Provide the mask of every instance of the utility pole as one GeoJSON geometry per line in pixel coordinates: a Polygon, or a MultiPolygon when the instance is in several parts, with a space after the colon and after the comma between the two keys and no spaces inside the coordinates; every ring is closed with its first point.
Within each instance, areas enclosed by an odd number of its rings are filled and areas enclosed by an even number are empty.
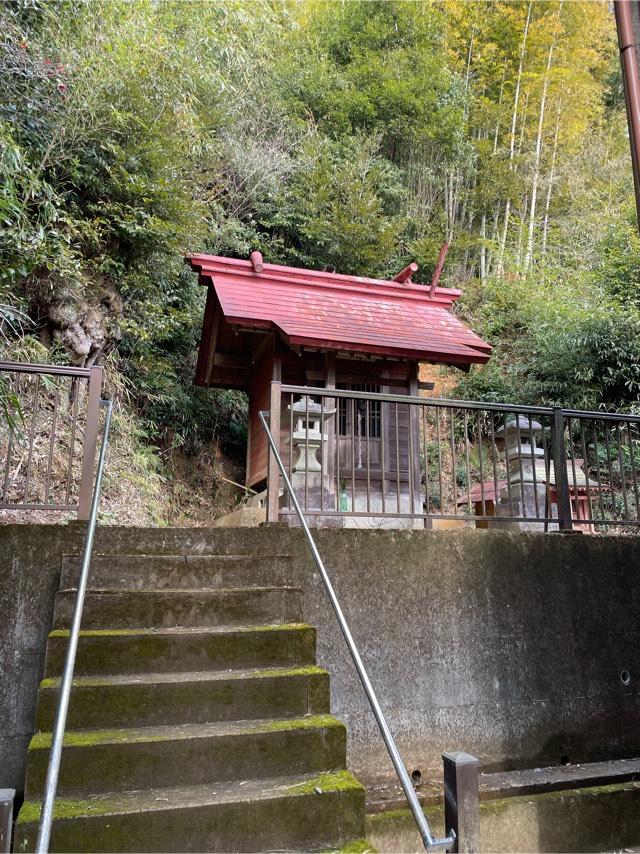
{"type": "Polygon", "coordinates": [[[640,230],[640,81],[637,45],[640,40],[640,3],[636,0],[614,0],[614,8],[618,38],[627,115],[633,171],[638,226],[640,230]]]}

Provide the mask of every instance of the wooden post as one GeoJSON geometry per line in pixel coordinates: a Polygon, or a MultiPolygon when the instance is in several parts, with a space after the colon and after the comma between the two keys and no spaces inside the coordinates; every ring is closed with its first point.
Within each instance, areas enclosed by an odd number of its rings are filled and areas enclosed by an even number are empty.
{"type": "MultiPolygon", "coordinates": [[[[274,356],[270,398],[270,417],[269,421],[270,429],[276,448],[280,451],[281,394],[281,358],[276,352],[274,356]]],[[[275,456],[269,446],[267,485],[267,512],[266,516],[267,522],[272,523],[278,522],[279,515],[280,474],[275,456]]]]}
{"type": "Polygon", "coordinates": [[[89,519],[94,485],[94,477],[99,420],[100,401],[103,377],[103,367],[91,367],[88,385],[86,425],[84,434],[83,451],[78,501],[78,519],[85,521],[89,519]]]}
{"type": "Polygon", "coordinates": [[[480,851],[480,831],[478,779],[479,760],[463,751],[443,753],[445,802],[445,834],[452,830],[457,834],[454,846],[447,850],[463,854],[473,854],[480,851]]]}

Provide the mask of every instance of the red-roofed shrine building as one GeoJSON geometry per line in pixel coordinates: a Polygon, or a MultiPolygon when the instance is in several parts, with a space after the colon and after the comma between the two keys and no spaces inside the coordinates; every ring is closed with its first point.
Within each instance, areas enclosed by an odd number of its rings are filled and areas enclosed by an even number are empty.
{"type": "MultiPolygon", "coordinates": [[[[268,458],[266,437],[259,420],[260,410],[274,410],[272,383],[297,386],[417,395],[419,362],[441,363],[467,370],[471,364],[486,363],[492,349],[451,311],[461,291],[406,282],[388,281],[264,263],[257,252],[250,261],[195,253],[186,259],[199,276],[200,283],[208,289],[196,374],[196,384],[243,390],[249,395],[249,418],[246,485],[257,488],[267,479],[268,458]]],[[[354,441],[358,443],[357,457],[362,458],[362,442],[367,442],[368,480],[378,468],[382,478],[385,459],[402,458],[394,477],[400,481],[409,465],[408,452],[410,425],[394,423],[393,411],[384,420],[384,406],[371,404],[363,415],[339,400],[333,420],[327,417],[322,458],[332,462],[323,467],[324,494],[338,508],[341,478],[356,479],[354,441]]],[[[282,402],[280,448],[286,448],[293,425],[293,415],[282,402]]],[[[398,491],[391,469],[385,474],[388,487],[398,491]]]]}

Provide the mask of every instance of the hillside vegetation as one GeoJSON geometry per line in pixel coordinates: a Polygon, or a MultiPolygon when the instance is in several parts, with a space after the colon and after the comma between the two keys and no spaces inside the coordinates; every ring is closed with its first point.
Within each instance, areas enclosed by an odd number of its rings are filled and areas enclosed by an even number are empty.
{"type": "Polygon", "coordinates": [[[453,392],[462,397],[638,410],[640,383],[640,252],[613,17],[605,2],[361,2],[255,2],[224,0],[208,3],[96,0],[10,0],[0,7],[0,345],[3,357],[107,365],[118,408],[110,487],[114,517],[131,519],[132,492],[155,522],[215,512],[220,475],[242,477],[223,460],[242,464],[246,405],[241,393],[194,389],[192,382],[203,303],[201,289],[182,261],[186,250],[243,256],[259,247],[267,260],[385,277],[416,260],[428,282],[443,240],[451,244],[443,282],[465,290],[459,310],[496,348],[490,365],[458,379],[453,392]]]}

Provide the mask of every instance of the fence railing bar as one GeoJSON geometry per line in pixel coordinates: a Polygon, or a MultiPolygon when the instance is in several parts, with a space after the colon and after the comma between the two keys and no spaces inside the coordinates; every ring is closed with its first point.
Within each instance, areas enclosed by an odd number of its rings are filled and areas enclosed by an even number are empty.
{"type": "Polygon", "coordinates": [[[436,431],[437,452],[438,458],[438,471],[439,493],[439,504],[441,510],[444,505],[442,469],[442,441],[441,432],[440,411],[435,411],[436,431]]]}
{"type": "Polygon", "coordinates": [[[612,462],[610,444],[609,432],[606,428],[603,430],[605,441],[605,447],[607,458],[607,466],[609,474],[609,483],[611,491],[611,498],[612,512],[615,512],[615,492],[612,474],[612,462]]]}
{"type": "Polygon", "coordinates": [[[636,508],[636,517],[640,516],[640,501],[635,463],[635,455],[633,449],[633,440],[631,424],[627,422],[627,433],[631,466],[631,470],[636,508]]]}
{"type": "Polygon", "coordinates": [[[430,828],[414,789],[409,775],[399,752],[383,711],[347,622],[329,576],[311,533],[305,517],[275,443],[266,418],[268,414],[261,411],[259,415],[270,447],[278,466],[286,488],[290,493],[298,517],[314,561],[317,567],[343,636],[384,741],[393,765],[419,830],[425,849],[431,850],[451,847],[455,841],[455,833],[450,833],[446,838],[437,839],[432,836],[430,828]]]}
{"type": "Polygon", "coordinates": [[[36,375],[34,387],[33,405],[29,435],[28,457],[27,460],[25,480],[25,491],[24,489],[25,498],[28,502],[29,496],[31,469],[33,454],[33,450],[38,413],[39,405],[40,375],[36,375]]]}
{"type": "Polygon", "coordinates": [[[356,443],[355,439],[356,413],[356,402],[353,398],[350,402],[351,416],[351,498],[351,509],[355,511],[356,503],[356,497],[355,474],[356,469],[355,458],[355,453],[356,443]]]}
{"type": "Polygon", "coordinates": [[[525,495],[524,486],[525,482],[522,455],[519,450],[522,448],[522,440],[520,426],[520,412],[518,411],[514,413],[515,415],[516,435],[518,446],[518,463],[520,479],[521,506],[523,510],[523,515],[527,518],[525,495]]]}
{"type": "Polygon", "coordinates": [[[365,416],[366,442],[366,501],[367,511],[369,512],[371,508],[371,463],[370,456],[371,440],[370,401],[365,401],[365,416]]]}
{"type": "MultiPolygon", "coordinates": [[[[341,474],[341,469],[340,454],[341,444],[340,405],[338,400],[336,406],[338,417],[336,427],[335,456],[336,484],[336,511],[340,511],[340,504],[342,491],[341,484],[342,479],[341,474]]],[[[345,430],[345,440],[347,437],[346,423],[347,421],[347,407],[345,402],[344,408],[345,430]]],[[[331,390],[332,395],[335,390],[335,388],[331,390]]]]}
{"type": "Polygon", "coordinates": [[[584,423],[578,419],[578,424],[579,428],[583,454],[583,470],[585,474],[587,500],[590,519],[593,521],[593,509],[591,497],[590,480],[590,469],[588,455],[588,451],[586,443],[584,427],[584,423]]]}
{"type": "Polygon", "coordinates": [[[468,438],[469,430],[468,410],[464,410],[464,431],[465,453],[466,471],[468,487],[467,492],[467,514],[469,517],[472,513],[471,488],[472,477],[471,476],[470,455],[468,438]]]}
{"type": "MultiPolygon", "coordinates": [[[[387,393],[368,392],[345,389],[329,389],[314,387],[283,384],[281,388],[285,391],[300,395],[306,394],[315,395],[323,394],[340,398],[362,399],[377,400],[400,404],[413,404],[420,403],[435,407],[447,408],[451,407],[484,410],[492,410],[498,412],[513,413],[514,409],[513,404],[502,404],[489,402],[463,401],[455,399],[429,398],[416,397],[411,395],[402,395],[387,393]]],[[[553,411],[551,407],[538,407],[523,405],[518,405],[518,409],[521,413],[542,414],[550,415],[553,411]]]]}
{"type": "Polygon", "coordinates": [[[0,372],[13,372],[19,374],[33,374],[55,376],[81,377],[88,378],[91,372],[91,368],[86,368],[70,366],[61,366],[33,363],[27,363],[7,361],[0,361],[0,372]]]}
{"type": "MultiPolygon", "coordinates": [[[[6,461],[6,467],[4,476],[3,493],[2,499],[4,503],[8,498],[8,487],[10,474],[11,462],[13,454],[14,437],[15,433],[13,423],[9,423],[8,447],[6,461]]],[[[20,377],[17,375],[16,380],[14,393],[18,399],[19,397],[20,377]]]]}
{"type": "Polygon", "coordinates": [[[633,423],[640,424],[640,415],[626,414],[621,418],[621,413],[617,412],[595,411],[568,409],[563,409],[563,413],[568,417],[586,420],[591,420],[595,419],[603,422],[608,421],[618,422],[622,420],[629,420],[633,423]]]}
{"type": "Polygon", "coordinates": [[[494,515],[497,507],[499,494],[498,483],[497,460],[497,451],[495,439],[495,432],[494,421],[492,413],[489,413],[489,420],[491,431],[491,453],[493,474],[494,486],[494,515]]]}
{"type": "MultiPolygon", "coordinates": [[[[453,504],[454,512],[457,516],[458,505],[457,478],[457,469],[455,427],[453,407],[449,409],[450,427],[450,436],[452,463],[452,478],[453,504]]],[[[466,479],[469,486],[470,484],[470,476],[466,479]]],[[[467,438],[465,434],[465,445],[467,445],[467,438]]]]}
{"type": "Polygon", "coordinates": [[[605,512],[603,494],[603,488],[601,479],[597,435],[596,425],[595,421],[592,421],[592,426],[594,442],[594,449],[596,472],[598,487],[599,502],[601,514],[601,520],[604,521],[605,516],[605,512]]]}
{"type": "Polygon", "coordinates": [[[425,501],[424,505],[427,517],[429,514],[429,460],[427,440],[426,411],[427,412],[426,407],[422,407],[422,437],[425,474],[425,501]]]}
{"type": "Polygon", "coordinates": [[[70,392],[70,400],[72,399],[71,431],[69,448],[67,482],[66,481],[65,498],[67,505],[70,500],[72,478],[73,476],[73,466],[75,450],[75,446],[80,390],[78,378],[74,377],[71,379],[70,392]]]}
{"type": "MultiPolygon", "coordinates": [[[[402,512],[393,515],[393,519],[435,519],[466,521],[486,521],[487,517],[479,514],[473,514],[463,517],[459,514],[449,513],[434,513],[402,512]]],[[[328,516],[371,517],[381,518],[390,516],[382,511],[376,511],[372,509],[370,513],[365,510],[346,513],[339,511],[331,511],[326,509],[322,511],[318,508],[309,508],[304,512],[309,516],[315,516],[324,515],[328,516]]],[[[496,517],[495,521],[499,523],[522,522],[531,522],[533,517],[529,516],[520,516],[496,517]]],[[[541,523],[546,522],[557,522],[557,518],[549,517],[541,517],[532,521],[541,523]]],[[[295,515],[295,511],[290,511],[282,509],[279,515],[295,515]]],[[[612,524],[620,524],[615,519],[612,524]]],[[[491,517],[493,522],[495,517],[491,517]]]]}
{"type": "MultiPolygon", "coordinates": [[[[326,441],[321,441],[319,452],[320,476],[320,508],[322,511],[324,504],[325,465],[326,441]]],[[[322,436],[324,436],[325,424],[325,397],[323,396],[320,403],[320,431],[322,436]]]]}
{"type": "Polygon", "coordinates": [[[624,508],[625,510],[625,516],[629,516],[629,511],[627,495],[626,481],[624,471],[625,466],[622,454],[620,427],[618,422],[615,427],[616,431],[616,437],[618,452],[618,458],[620,466],[620,474],[624,508]]]}
{"type": "MultiPolygon", "coordinates": [[[[482,452],[482,438],[481,415],[480,411],[477,411],[476,416],[476,423],[478,447],[478,458],[480,482],[480,491],[481,497],[482,515],[486,517],[486,506],[484,480],[484,474],[482,452]]],[[[465,441],[468,442],[468,437],[465,437],[465,441]]]]}
{"type": "Polygon", "coordinates": [[[566,420],[567,426],[569,454],[571,465],[573,481],[573,501],[575,502],[576,514],[580,505],[575,456],[574,451],[572,431],[572,421],[571,417],[567,417],[566,420]]]}
{"type": "MultiPolygon", "coordinates": [[[[305,454],[304,487],[304,501],[305,507],[309,505],[308,496],[309,470],[309,455],[307,451],[305,454]]],[[[308,394],[305,398],[305,446],[307,450],[309,447],[309,398],[308,394]]]]}
{"type": "Polygon", "coordinates": [[[44,503],[48,505],[49,499],[51,478],[53,458],[56,436],[57,416],[59,393],[59,388],[56,386],[54,397],[51,422],[51,432],[49,444],[49,451],[46,474],[44,503]]]}
{"type": "Polygon", "coordinates": [[[398,404],[396,401],[394,405],[395,407],[394,415],[395,421],[395,447],[396,451],[395,455],[396,459],[396,500],[397,512],[401,513],[400,486],[400,454],[399,431],[399,421],[398,404]]]}
{"type": "Polygon", "coordinates": [[[536,466],[537,461],[536,452],[536,446],[532,424],[532,417],[529,413],[527,417],[529,429],[530,454],[531,458],[534,499],[535,512],[536,518],[540,516],[539,500],[538,495],[538,486],[536,466]]]}
{"type": "MultiPolygon", "coordinates": [[[[409,426],[409,446],[407,463],[407,467],[409,471],[409,506],[413,512],[416,507],[416,460],[414,444],[414,431],[418,423],[418,419],[413,417],[414,413],[413,409],[407,405],[407,419],[409,426]]],[[[420,465],[418,460],[418,476],[420,472],[420,465]]]]}

